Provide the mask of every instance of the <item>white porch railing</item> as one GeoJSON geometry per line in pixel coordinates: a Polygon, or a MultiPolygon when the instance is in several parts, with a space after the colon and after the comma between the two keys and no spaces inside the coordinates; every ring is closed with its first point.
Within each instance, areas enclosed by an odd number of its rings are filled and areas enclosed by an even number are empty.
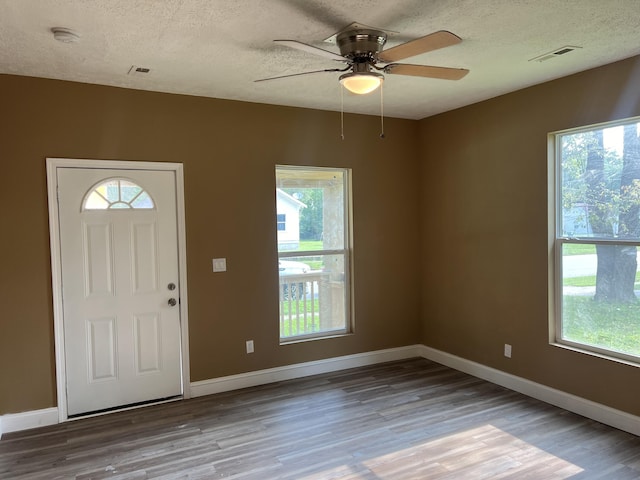
{"type": "Polygon", "coordinates": [[[280,276],[279,290],[280,304],[280,338],[285,339],[291,337],[309,335],[323,331],[323,320],[330,315],[331,303],[331,295],[329,289],[329,282],[330,274],[322,272],[309,272],[309,273],[280,276]]]}

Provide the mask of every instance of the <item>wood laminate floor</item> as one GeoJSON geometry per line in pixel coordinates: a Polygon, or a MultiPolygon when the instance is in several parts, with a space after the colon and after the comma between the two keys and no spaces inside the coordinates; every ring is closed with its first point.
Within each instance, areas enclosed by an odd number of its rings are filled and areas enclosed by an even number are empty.
{"type": "Polygon", "coordinates": [[[423,359],[413,359],[327,374],[118,413],[5,435],[0,442],[0,479],[219,479],[334,479],[339,480],[442,479],[640,479],[640,438],[423,359]]]}

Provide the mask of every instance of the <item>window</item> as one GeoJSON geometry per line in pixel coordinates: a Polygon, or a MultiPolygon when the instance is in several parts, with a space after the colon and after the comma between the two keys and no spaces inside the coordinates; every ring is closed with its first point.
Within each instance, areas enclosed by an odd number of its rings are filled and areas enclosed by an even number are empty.
{"type": "Polygon", "coordinates": [[[285,231],[286,229],[286,214],[277,214],[277,230],[280,231],[285,231]]]}
{"type": "Polygon", "coordinates": [[[640,273],[638,269],[638,248],[640,241],[640,119],[556,133],[551,136],[554,145],[556,178],[555,183],[555,286],[552,300],[555,342],[634,362],[640,362],[640,303],[637,296],[640,286],[640,273]]]}
{"type": "Polygon", "coordinates": [[[130,180],[122,179],[109,179],[92,188],[85,198],[83,205],[84,210],[130,209],[154,209],[154,203],[149,194],[141,187],[130,180]]]}
{"type": "Polygon", "coordinates": [[[350,220],[349,173],[348,169],[276,166],[276,194],[279,274],[279,325],[281,342],[285,342],[344,334],[350,332],[350,299],[351,295],[350,270],[350,220]],[[280,228],[281,218],[286,220],[285,228],[280,228]]]}

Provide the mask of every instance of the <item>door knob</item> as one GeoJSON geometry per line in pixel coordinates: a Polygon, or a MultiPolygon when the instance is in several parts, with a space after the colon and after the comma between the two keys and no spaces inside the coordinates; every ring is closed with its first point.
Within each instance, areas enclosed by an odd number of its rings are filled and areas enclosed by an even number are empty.
{"type": "Polygon", "coordinates": [[[173,307],[174,306],[178,303],[177,302],[175,298],[171,298],[168,300],[168,304],[173,307]]]}
{"type": "Polygon", "coordinates": [[[172,291],[176,289],[176,285],[173,283],[169,283],[167,286],[168,290],[172,291]]]}

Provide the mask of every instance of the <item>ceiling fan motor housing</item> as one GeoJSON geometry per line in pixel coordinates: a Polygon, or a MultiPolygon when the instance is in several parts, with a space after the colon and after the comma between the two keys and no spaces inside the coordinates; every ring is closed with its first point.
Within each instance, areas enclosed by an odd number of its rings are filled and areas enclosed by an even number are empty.
{"type": "Polygon", "coordinates": [[[341,33],[336,37],[336,42],[340,49],[341,55],[355,61],[375,60],[378,54],[386,42],[387,36],[385,32],[377,30],[365,29],[357,29],[355,30],[349,30],[341,33]]]}

